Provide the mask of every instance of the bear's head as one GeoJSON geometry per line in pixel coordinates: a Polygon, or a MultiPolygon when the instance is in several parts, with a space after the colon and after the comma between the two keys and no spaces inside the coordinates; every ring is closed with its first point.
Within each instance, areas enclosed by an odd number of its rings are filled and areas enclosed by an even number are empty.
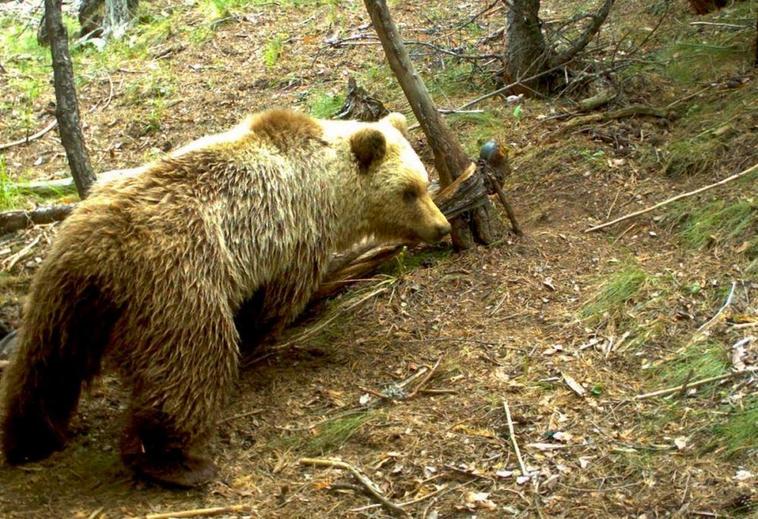
{"type": "Polygon", "coordinates": [[[370,232],[381,238],[419,240],[431,243],[438,241],[450,232],[451,227],[446,218],[435,204],[427,190],[428,175],[424,166],[406,138],[407,128],[405,117],[398,113],[392,113],[376,123],[363,125],[350,136],[350,147],[358,165],[361,183],[366,191],[364,213],[370,232]]]}

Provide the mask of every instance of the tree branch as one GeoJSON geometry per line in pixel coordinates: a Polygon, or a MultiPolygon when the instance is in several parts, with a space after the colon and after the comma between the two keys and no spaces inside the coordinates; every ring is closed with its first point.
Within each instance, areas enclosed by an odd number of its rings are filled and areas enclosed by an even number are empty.
{"type": "Polygon", "coordinates": [[[606,19],[614,3],[614,0],[606,0],[596,14],[592,16],[592,21],[585,30],[583,34],[577,39],[572,47],[566,51],[551,57],[550,64],[553,67],[564,64],[572,59],[587,46],[598,31],[606,19]]]}

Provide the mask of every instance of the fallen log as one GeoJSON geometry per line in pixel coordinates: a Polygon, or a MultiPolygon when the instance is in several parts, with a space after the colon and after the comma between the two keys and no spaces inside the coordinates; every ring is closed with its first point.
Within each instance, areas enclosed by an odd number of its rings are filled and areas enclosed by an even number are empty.
{"type": "Polygon", "coordinates": [[[74,209],[75,204],[65,204],[63,205],[51,206],[43,207],[28,211],[13,211],[0,213],[0,234],[12,232],[36,225],[51,223],[65,219],[74,209]]]}

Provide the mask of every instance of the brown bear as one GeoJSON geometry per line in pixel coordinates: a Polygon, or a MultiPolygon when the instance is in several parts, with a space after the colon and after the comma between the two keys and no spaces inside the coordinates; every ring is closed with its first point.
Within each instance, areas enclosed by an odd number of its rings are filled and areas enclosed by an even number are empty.
{"type": "Polygon", "coordinates": [[[135,175],[97,186],[62,225],[54,244],[33,281],[19,334],[19,350],[4,377],[2,443],[5,458],[11,465],[41,459],[63,447],[82,386],[100,372],[102,357],[112,361],[132,389],[128,420],[121,441],[122,460],[139,476],[165,485],[192,486],[206,482],[216,473],[214,464],[198,452],[204,447],[237,375],[239,351],[235,315],[245,302],[257,298],[258,319],[283,326],[300,313],[318,286],[331,254],[370,234],[381,238],[437,241],[449,232],[450,226],[427,192],[428,173],[404,136],[405,117],[393,113],[376,123],[318,120],[292,111],[272,110],[253,115],[227,133],[205,137],[152,164],[135,175]]]}

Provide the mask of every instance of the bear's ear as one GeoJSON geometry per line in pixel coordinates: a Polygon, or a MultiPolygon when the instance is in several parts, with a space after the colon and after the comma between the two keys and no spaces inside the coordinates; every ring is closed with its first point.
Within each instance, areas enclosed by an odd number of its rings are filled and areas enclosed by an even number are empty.
{"type": "Polygon", "coordinates": [[[408,129],[407,120],[405,116],[401,113],[397,112],[392,112],[380,120],[380,122],[387,122],[400,131],[404,135],[408,135],[408,129]]]}
{"type": "Polygon", "coordinates": [[[352,135],[350,139],[351,149],[359,164],[361,172],[367,172],[370,166],[375,162],[382,159],[386,153],[386,141],[384,136],[380,131],[373,128],[363,128],[352,135]]]}

